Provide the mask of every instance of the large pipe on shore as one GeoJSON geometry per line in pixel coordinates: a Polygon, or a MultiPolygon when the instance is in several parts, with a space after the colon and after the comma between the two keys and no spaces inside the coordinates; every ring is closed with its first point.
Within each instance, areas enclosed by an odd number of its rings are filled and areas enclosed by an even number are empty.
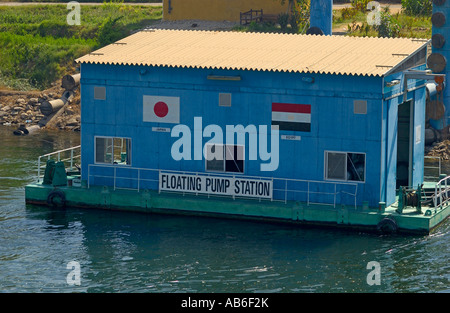
{"type": "Polygon", "coordinates": [[[38,125],[33,125],[26,127],[24,125],[20,125],[20,127],[12,133],[15,135],[21,136],[22,135],[27,135],[32,133],[40,129],[40,126],[38,125]]]}
{"type": "Polygon", "coordinates": [[[37,125],[32,125],[27,127],[24,125],[20,125],[20,127],[12,133],[15,135],[21,136],[30,134],[49,124],[54,121],[56,117],[60,115],[64,110],[60,110],[67,104],[67,102],[73,98],[74,92],[73,90],[78,86],[80,82],[81,74],[76,74],[72,75],[66,75],[62,78],[62,82],[61,87],[65,89],[63,94],[60,99],[45,101],[40,105],[40,112],[46,116],[40,120],[37,125]]]}
{"type": "Polygon", "coordinates": [[[56,112],[62,108],[67,102],[69,100],[73,97],[73,91],[67,90],[66,90],[60,99],[57,99],[43,102],[40,107],[40,110],[43,115],[48,116],[56,112]]]}
{"type": "Polygon", "coordinates": [[[78,74],[70,75],[66,75],[62,78],[62,82],[61,87],[65,89],[66,90],[73,90],[79,85],[80,81],[81,74],[79,72],[78,74]]]}
{"type": "Polygon", "coordinates": [[[67,100],[65,98],[62,98],[53,100],[47,101],[45,101],[41,104],[40,109],[41,113],[46,116],[51,115],[52,113],[57,111],[63,107],[67,100]]]}

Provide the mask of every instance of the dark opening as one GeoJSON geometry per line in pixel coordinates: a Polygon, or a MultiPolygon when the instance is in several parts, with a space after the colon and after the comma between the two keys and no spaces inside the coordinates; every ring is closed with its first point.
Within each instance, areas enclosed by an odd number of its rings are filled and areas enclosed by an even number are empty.
{"type": "Polygon", "coordinates": [[[409,186],[410,184],[409,179],[411,167],[410,161],[411,130],[411,100],[403,103],[398,106],[398,115],[397,138],[397,179],[396,186],[397,190],[400,186],[409,186]]]}

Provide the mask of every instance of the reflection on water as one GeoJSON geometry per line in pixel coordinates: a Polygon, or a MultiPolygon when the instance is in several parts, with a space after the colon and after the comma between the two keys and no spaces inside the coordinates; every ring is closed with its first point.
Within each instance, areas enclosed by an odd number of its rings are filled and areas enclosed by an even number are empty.
{"type": "Polygon", "coordinates": [[[392,237],[341,231],[302,228],[280,225],[223,219],[111,212],[94,209],[74,209],[58,210],[24,204],[24,185],[33,180],[38,155],[80,144],[78,133],[41,133],[33,137],[15,137],[0,126],[0,156],[3,162],[0,171],[0,290],[7,292],[264,292],[450,292],[449,239],[450,225],[448,221],[431,236],[392,237]],[[368,286],[366,279],[369,272],[366,267],[371,260],[381,264],[381,286],[368,286]],[[66,266],[71,261],[78,261],[81,267],[81,285],[69,286],[65,280],[70,271],[66,266]]]}

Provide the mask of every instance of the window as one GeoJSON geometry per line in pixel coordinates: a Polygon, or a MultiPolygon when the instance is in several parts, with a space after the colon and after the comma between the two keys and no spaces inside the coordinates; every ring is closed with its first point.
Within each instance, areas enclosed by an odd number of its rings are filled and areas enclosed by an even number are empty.
{"type": "Polygon", "coordinates": [[[325,180],[337,180],[348,181],[365,182],[365,153],[334,152],[325,151],[325,180]]]}
{"type": "Polygon", "coordinates": [[[99,100],[105,100],[106,98],[106,88],[104,87],[94,87],[94,99],[99,100]]]}
{"type": "Polygon", "coordinates": [[[207,144],[206,144],[205,148],[206,166],[207,171],[231,172],[238,173],[244,173],[244,146],[238,145],[207,144]]]}
{"type": "Polygon", "coordinates": [[[338,153],[330,152],[328,153],[327,154],[327,176],[326,174],[327,179],[332,179],[345,180],[346,178],[346,169],[345,165],[346,161],[346,153],[338,153]]]}
{"type": "Polygon", "coordinates": [[[103,137],[95,137],[95,163],[113,164],[124,165],[131,165],[131,139],[125,138],[103,137]]]}

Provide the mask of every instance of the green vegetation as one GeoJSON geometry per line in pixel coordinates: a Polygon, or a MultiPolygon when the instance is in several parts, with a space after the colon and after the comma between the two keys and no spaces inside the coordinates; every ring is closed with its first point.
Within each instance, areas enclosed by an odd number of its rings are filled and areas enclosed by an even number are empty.
{"type": "Polygon", "coordinates": [[[391,14],[388,6],[380,10],[380,21],[379,25],[369,25],[367,21],[368,12],[363,12],[352,7],[336,11],[333,12],[333,25],[340,30],[345,29],[346,34],[352,36],[388,37],[422,38],[431,38],[431,15],[426,16],[420,15],[419,16],[407,14],[403,11],[391,14]]]}
{"type": "Polygon", "coordinates": [[[310,6],[310,0],[278,0],[283,4],[288,3],[288,12],[279,14],[277,22],[267,22],[261,23],[253,22],[245,26],[237,26],[232,29],[233,31],[252,32],[298,33],[305,33],[309,26],[310,6]]]}
{"type": "Polygon", "coordinates": [[[423,16],[431,16],[433,3],[432,5],[432,0],[402,0],[401,2],[404,10],[406,14],[410,15],[423,16]]]}
{"type": "MultiPolygon", "coordinates": [[[[44,0],[46,1],[40,0],[0,0],[0,2],[21,2],[25,3],[32,2],[38,2],[57,3],[66,3],[75,0],[44,0]]],[[[124,3],[160,3],[163,1],[161,0],[125,0],[124,3]]],[[[103,0],[78,0],[76,1],[81,3],[85,2],[98,3],[102,3],[105,1],[103,0]]]]}
{"type": "MultiPolygon", "coordinates": [[[[369,13],[373,16],[375,11],[368,10],[367,7],[371,0],[353,0],[350,6],[337,10],[333,10],[333,32],[353,36],[388,37],[431,38],[431,16],[432,0],[402,0],[403,9],[398,12],[391,13],[389,6],[381,7],[379,16],[380,20],[379,25],[369,25],[368,20],[369,13]]],[[[252,23],[246,26],[239,26],[234,28],[235,31],[262,32],[301,33],[305,33],[308,28],[309,6],[309,0],[278,0],[283,3],[288,1],[290,14],[281,14],[278,19],[278,23],[252,23]]]]}
{"type": "MultiPolygon", "coordinates": [[[[112,2],[95,5],[81,6],[81,25],[69,25],[66,19],[69,12],[65,5],[29,5],[10,7],[0,5],[0,85],[22,90],[29,89],[44,89],[63,75],[74,70],[74,59],[126,36],[134,31],[148,26],[162,18],[162,7],[134,5],[125,5],[123,0],[109,0],[113,1],[123,1],[116,3],[112,2]]],[[[403,11],[393,13],[387,8],[383,9],[380,16],[380,25],[368,25],[367,18],[371,12],[367,10],[367,5],[370,0],[353,0],[351,7],[333,11],[333,28],[347,35],[354,36],[431,38],[431,0],[402,0],[403,11]]],[[[305,33],[309,26],[309,8],[310,0],[276,0],[289,2],[289,13],[280,15],[277,23],[252,23],[246,26],[234,27],[234,31],[296,33],[305,33]]],[[[153,0],[129,0],[128,2],[156,2],[153,0]]],[[[28,3],[36,0],[21,0],[28,3]]],[[[51,2],[58,0],[47,0],[51,2]]]]}
{"type": "Polygon", "coordinates": [[[162,15],[162,8],[158,7],[105,3],[101,5],[81,6],[81,24],[72,26],[67,23],[67,15],[70,11],[63,5],[35,5],[15,7],[0,6],[0,60],[0,85],[22,90],[27,89],[43,89],[49,87],[51,83],[57,80],[63,75],[74,70],[74,59],[128,35],[133,31],[143,28],[160,19],[162,15]]]}

